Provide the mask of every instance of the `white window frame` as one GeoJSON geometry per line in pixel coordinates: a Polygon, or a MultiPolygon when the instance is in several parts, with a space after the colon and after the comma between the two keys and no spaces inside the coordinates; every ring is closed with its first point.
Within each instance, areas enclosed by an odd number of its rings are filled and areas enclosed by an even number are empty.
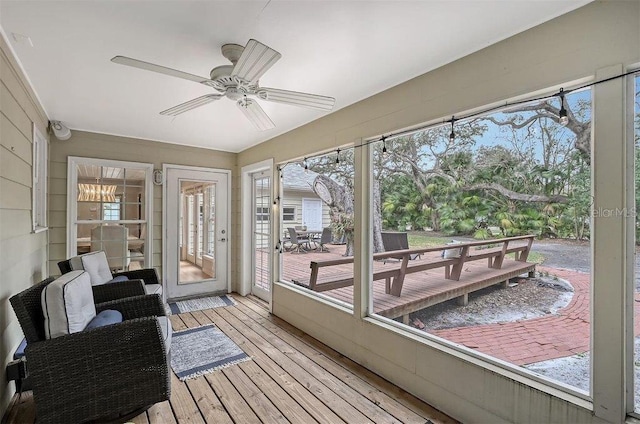
{"type": "MultiPolygon", "coordinates": [[[[126,168],[138,168],[145,169],[145,196],[147,200],[145,203],[145,212],[144,214],[147,227],[146,236],[144,243],[144,256],[146,267],[152,268],[153,248],[152,238],[153,230],[153,194],[154,186],[152,180],[153,168],[153,164],[147,163],[81,157],[69,156],[67,159],[67,202],[67,257],[72,257],[77,255],[77,203],[78,184],[77,169],[78,164],[96,165],[100,166],[126,168]]],[[[121,220],[121,224],[138,224],[140,220],[121,220]]],[[[94,222],[100,222],[103,220],[98,220],[94,222]]]]}
{"type": "Polygon", "coordinates": [[[296,206],[295,206],[286,205],[282,207],[282,218],[283,222],[294,222],[296,219],[297,214],[297,210],[296,206]],[[292,219],[286,219],[285,216],[290,214],[285,213],[284,209],[290,209],[288,208],[293,209],[292,216],[293,214],[292,219]]]}
{"type": "Polygon", "coordinates": [[[43,134],[39,131],[34,122],[33,127],[32,160],[32,229],[35,234],[48,229],[47,216],[47,208],[48,190],[47,186],[48,168],[48,143],[43,134]]]}
{"type": "Polygon", "coordinates": [[[256,206],[256,222],[262,222],[266,221],[269,222],[270,220],[271,212],[271,208],[270,207],[266,207],[256,206]]]}

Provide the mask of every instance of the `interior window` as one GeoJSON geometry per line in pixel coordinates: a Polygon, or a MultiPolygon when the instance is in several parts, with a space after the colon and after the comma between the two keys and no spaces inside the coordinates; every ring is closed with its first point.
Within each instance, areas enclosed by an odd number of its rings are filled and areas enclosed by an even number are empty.
{"type": "Polygon", "coordinates": [[[147,261],[150,257],[148,231],[151,204],[145,200],[150,197],[151,187],[147,184],[152,170],[152,165],[126,162],[69,157],[69,166],[72,171],[68,191],[75,201],[72,206],[68,228],[72,236],[69,245],[69,257],[97,250],[105,251],[111,270],[126,269],[135,269],[147,267],[147,261]]]}

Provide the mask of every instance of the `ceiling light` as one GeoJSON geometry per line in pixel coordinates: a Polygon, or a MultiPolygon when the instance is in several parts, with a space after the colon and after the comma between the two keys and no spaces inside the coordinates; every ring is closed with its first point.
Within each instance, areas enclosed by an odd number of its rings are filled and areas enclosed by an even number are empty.
{"type": "Polygon", "coordinates": [[[78,201],[97,202],[104,202],[113,203],[117,200],[115,194],[117,187],[116,185],[108,185],[92,184],[78,183],[78,201]]]}

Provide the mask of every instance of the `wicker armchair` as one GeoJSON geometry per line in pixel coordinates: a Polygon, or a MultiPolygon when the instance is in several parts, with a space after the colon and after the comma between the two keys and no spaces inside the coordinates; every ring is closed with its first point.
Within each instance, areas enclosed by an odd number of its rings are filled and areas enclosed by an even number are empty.
{"type": "Polygon", "coordinates": [[[170,394],[169,354],[158,317],[166,315],[159,295],[145,295],[96,304],[97,312],[108,309],[119,310],[123,316],[123,322],[50,339],[45,339],[44,320],[41,304],[41,292],[53,279],[49,278],[11,297],[10,301],[27,340],[26,356],[29,376],[32,381],[38,421],[48,423],[78,423],[100,419],[124,421],[154,404],[168,399],[170,394]]]}
{"type": "MultiPolygon", "coordinates": [[[[112,278],[123,277],[127,277],[130,281],[121,281],[110,283],[93,285],[93,289],[95,303],[99,303],[113,299],[135,296],[143,294],[162,294],[162,286],[159,280],[156,270],[152,268],[142,269],[112,273],[112,278]],[[142,286],[139,285],[142,281],[142,286]]],[[[58,267],[61,273],[65,274],[73,270],[71,262],[74,258],[72,258],[58,262],[58,267]]]]}

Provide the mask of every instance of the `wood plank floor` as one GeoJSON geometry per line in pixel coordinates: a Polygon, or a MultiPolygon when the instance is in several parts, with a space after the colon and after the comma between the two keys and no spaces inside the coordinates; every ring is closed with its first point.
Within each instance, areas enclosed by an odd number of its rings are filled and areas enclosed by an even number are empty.
{"type": "Polygon", "coordinates": [[[179,278],[181,282],[201,281],[201,280],[213,278],[214,277],[202,271],[200,267],[190,262],[186,261],[180,261],[180,274],[179,278]]]}
{"type": "MultiPolygon", "coordinates": [[[[182,383],[172,374],[172,395],[169,401],[157,404],[131,421],[140,424],[171,423],[367,423],[452,423],[457,422],[420,400],[269,313],[258,301],[233,295],[238,305],[171,316],[174,330],[178,330],[213,323],[254,359],[182,383]]],[[[34,422],[35,410],[31,392],[25,392],[20,399],[15,396],[3,420],[3,424],[29,424],[34,422]]]]}

